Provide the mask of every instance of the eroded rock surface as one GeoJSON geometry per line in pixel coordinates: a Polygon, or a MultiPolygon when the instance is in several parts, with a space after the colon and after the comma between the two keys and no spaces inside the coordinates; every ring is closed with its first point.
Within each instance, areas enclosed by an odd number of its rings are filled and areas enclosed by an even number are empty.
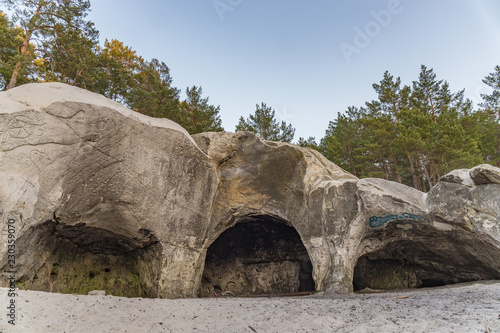
{"type": "MultiPolygon", "coordinates": [[[[341,293],[367,288],[378,289],[430,286],[484,279],[500,279],[500,169],[485,164],[469,170],[457,170],[445,176],[427,194],[400,184],[380,179],[359,179],[330,162],[316,151],[285,143],[263,141],[251,133],[201,133],[192,137],[178,125],[166,119],[154,119],[136,113],[98,95],[60,83],[25,85],[0,94],[0,211],[2,222],[0,250],[2,272],[9,272],[8,240],[16,237],[15,266],[17,283],[23,288],[59,292],[87,293],[93,290],[104,290],[107,294],[133,296],[162,297],[275,294],[314,290],[341,293]]],[[[7,277],[4,273],[1,285],[8,285],[7,277]]]]}
{"type": "Polygon", "coordinates": [[[0,195],[3,224],[1,250],[4,254],[7,249],[7,220],[15,221],[17,281],[20,285],[29,288],[61,292],[86,292],[96,289],[109,290],[114,294],[172,297],[191,296],[198,288],[193,267],[199,264],[201,247],[210,216],[211,200],[217,187],[217,176],[211,160],[197,146],[184,129],[167,119],[153,119],[133,112],[96,94],[61,84],[52,83],[23,86],[0,94],[0,178],[1,190],[0,195]]]}

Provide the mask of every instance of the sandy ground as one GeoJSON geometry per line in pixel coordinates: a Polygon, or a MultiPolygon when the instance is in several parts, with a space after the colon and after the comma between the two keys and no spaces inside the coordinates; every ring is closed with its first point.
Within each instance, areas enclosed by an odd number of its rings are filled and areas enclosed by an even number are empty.
{"type": "Polygon", "coordinates": [[[346,295],[329,297],[322,295],[280,298],[276,297],[246,298],[181,299],[174,300],[130,298],[106,296],[68,295],[29,291],[19,291],[16,299],[16,326],[7,323],[7,308],[9,300],[6,289],[1,287],[0,308],[4,313],[1,317],[0,328],[2,332],[176,332],[380,332],[475,332],[500,333],[500,280],[481,283],[386,293],[346,295]]]}

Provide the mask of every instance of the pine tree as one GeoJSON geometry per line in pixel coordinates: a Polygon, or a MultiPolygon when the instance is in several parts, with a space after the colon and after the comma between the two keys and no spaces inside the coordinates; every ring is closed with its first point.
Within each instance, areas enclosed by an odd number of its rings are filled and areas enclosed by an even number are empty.
{"type": "Polygon", "coordinates": [[[216,107],[208,103],[209,97],[202,98],[202,87],[193,86],[192,88],[187,87],[186,91],[187,99],[181,103],[181,107],[180,124],[191,134],[212,131],[223,131],[222,124],[219,113],[220,109],[220,105],[216,107]]]}
{"type": "Polygon", "coordinates": [[[306,147],[311,148],[317,150],[319,150],[319,147],[317,143],[316,142],[315,137],[309,137],[307,140],[301,137],[300,137],[297,143],[296,144],[302,147],[306,147]]]}
{"type": "Polygon", "coordinates": [[[363,153],[360,153],[364,136],[361,121],[361,116],[362,112],[359,108],[352,106],[344,114],[338,113],[336,121],[330,121],[329,125],[325,133],[325,137],[321,139],[320,146],[320,152],[333,162],[357,176],[362,176],[362,172],[357,157],[363,153]]]}
{"type": "Polygon", "coordinates": [[[482,81],[489,86],[492,90],[491,94],[480,94],[483,99],[483,103],[479,105],[485,110],[492,114],[500,122],[500,66],[496,66],[493,73],[491,73],[482,81]]]}
{"type": "Polygon", "coordinates": [[[257,103],[255,113],[245,120],[243,117],[240,117],[238,125],[236,127],[236,131],[247,131],[255,133],[264,140],[287,142],[292,142],[295,132],[295,128],[293,128],[291,124],[287,124],[284,120],[279,124],[275,118],[275,110],[265,104],[262,102],[260,106],[257,103]]]}
{"type": "MultiPolygon", "coordinates": [[[[8,18],[6,14],[0,11],[0,90],[5,90],[11,77],[15,67],[15,57],[16,59],[18,45],[22,44],[23,38],[23,31],[20,27],[15,27],[11,21],[8,18]]],[[[21,84],[29,82],[28,75],[23,74],[19,79],[21,84]]]]}
{"type": "Polygon", "coordinates": [[[379,84],[373,84],[373,87],[379,99],[365,104],[370,111],[373,124],[378,128],[372,136],[375,141],[380,144],[379,149],[379,163],[383,169],[381,171],[385,173],[385,178],[402,183],[403,179],[401,172],[403,169],[402,164],[408,165],[410,170],[409,174],[414,185],[417,186],[414,163],[406,146],[397,144],[399,135],[398,129],[401,122],[401,113],[409,107],[410,101],[410,94],[411,88],[407,86],[402,86],[400,77],[394,78],[387,70],[379,84]],[[403,161],[406,157],[407,161],[403,161]]]}
{"type": "Polygon", "coordinates": [[[134,75],[138,74],[145,62],[143,58],[139,56],[135,50],[114,38],[110,42],[106,39],[104,43],[104,47],[98,52],[99,62],[100,74],[95,85],[89,88],[94,91],[104,95],[109,98],[116,101],[124,102],[126,96],[130,87],[134,85],[134,75]]]}
{"type": "Polygon", "coordinates": [[[493,73],[491,73],[482,81],[486,84],[493,90],[490,94],[482,94],[483,102],[480,104],[481,110],[474,115],[476,118],[479,125],[478,131],[480,138],[480,146],[483,157],[486,162],[500,167],[500,66],[496,66],[493,73]]]}
{"type": "Polygon", "coordinates": [[[60,80],[76,85],[92,65],[85,64],[88,59],[89,53],[97,43],[98,33],[92,22],[84,20],[90,7],[90,2],[86,0],[0,0],[15,12],[14,19],[24,31],[23,37],[19,46],[14,67],[8,85],[8,89],[15,87],[18,83],[19,78],[23,76],[25,69],[36,60],[30,50],[33,44],[35,55],[45,58],[44,64],[47,73],[51,74],[52,78],[56,77],[60,80]]]}
{"type": "Polygon", "coordinates": [[[330,124],[320,145],[320,151],[329,159],[359,177],[379,177],[400,182],[424,191],[436,184],[440,176],[454,169],[471,167],[486,161],[497,161],[499,136],[498,128],[487,114],[487,110],[477,113],[473,112],[471,101],[464,97],[464,90],[452,94],[445,80],[437,80],[433,70],[423,66],[418,80],[414,82],[412,87],[402,85],[399,77],[395,78],[386,71],[382,80],[373,86],[378,95],[378,99],[367,103],[365,108],[349,107],[347,111],[330,124]],[[496,144],[491,144],[492,138],[496,144]]]}
{"type": "Polygon", "coordinates": [[[39,79],[43,81],[56,81],[66,83],[70,85],[92,90],[96,83],[100,74],[98,50],[97,40],[82,33],[78,29],[68,28],[67,27],[60,30],[56,29],[53,36],[42,44],[45,51],[41,53],[42,65],[39,71],[39,79]]]}
{"type": "Polygon", "coordinates": [[[465,168],[470,167],[481,161],[477,138],[473,133],[465,134],[462,125],[462,118],[468,116],[472,111],[472,104],[470,100],[464,98],[464,90],[454,93],[450,91],[448,82],[436,79],[436,75],[432,69],[422,66],[419,80],[413,82],[412,103],[413,107],[421,113],[416,124],[420,130],[419,135],[421,142],[415,153],[422,179],[427,189],[436,184],[441,175],[457,167],[465,168]],[[425,121],[429,116],[432,121],[425,121]]]}
{"type": "Polygon", "coordinates": [[[436,76],[432,68],[428,70],[426,66],[422,65],[418,81],[413,81],[412,104],[423,113],[432,115],[433,122],[437,122],[437,118],[441,110],[449,104],[451,100],[448,83],[443,80],[437,81],[436,76]]]}
{"type": "Polygon", "coordinates": [[[150,62],[143,62],[138,71],[133,77],[130,88],[127,92],[125,97],[125,101],[128,106],[135,111],[154,117],[163,118],[167,118],[178,123],[181,122],[180,114],[179,89],[172,86],[172,79],[169,68],[165,63],[161,62],[153,58],[150,62]]]}
{"type": "Polygon", "coordinates": [[[476,133],[478,144],[484,163],[492,164],[500,168],[500,124],[488,110],[479,110],[465,120],[464,128],[466,129],[467,133],[476,133]]]}

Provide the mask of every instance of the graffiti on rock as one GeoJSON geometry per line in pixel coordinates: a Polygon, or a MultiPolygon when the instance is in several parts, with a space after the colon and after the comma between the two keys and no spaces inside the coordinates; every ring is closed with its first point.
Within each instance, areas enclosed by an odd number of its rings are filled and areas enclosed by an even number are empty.
{"type": "Polygon", "coordinates": [[[369,225],[374,228],[378,228],[382,227],[391,222],[408,222],[427,221],[424,217],[407,213],[402,213],[404,214],[394,215],[394,214],[383,216],[374,216],[370,217],[369,221],[369,225]]]}

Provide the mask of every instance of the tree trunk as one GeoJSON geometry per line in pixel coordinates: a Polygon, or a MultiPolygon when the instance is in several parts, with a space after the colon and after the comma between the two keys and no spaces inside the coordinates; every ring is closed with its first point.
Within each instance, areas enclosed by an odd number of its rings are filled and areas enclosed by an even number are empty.
{"type": "Polygon", "coordinates": [[[405,151],[410,165],[411,174],[413,185],[413,187],[421,191],[416,174],[415,168],[412,160],[407,150],[406,146],[404,146],[405,151]]]}
{"type": "MultiPolygon", "coordinates": [[[[23,61],[18,61],[16,64],[8,85],[6,90],[13,88],[17,85],[18,78],[21,71],[23,67],[23,61]]],[[[23,41],[22,45],[20,46],[20,50],[21,56],[22,56],[26,55],[29,51],[29,42],[31,38],[32,31],[28,31],[24,40],[23,41]]]]}
{"type": "Polygon", "coordinates": [[[432,113],[433,121],[436,125],[437,121],[436,115],[435,113],[435,109],[432,97],[429,92],[427,88],[426,91],[426,92],[428,96],[430,102],[432,113]]]}
{"type": "Polygon", "coordinates": [[[427,169],[426,165],[423,159],[421,159],[421,163],[428,182],[429,189],[433,187],[433,181],[432,176],[427,169]]]}
{"type": "Polygon", "coordinates": [[[392,148],[390,148],[391,153],[395,169],[397,178],[397,180],[399,183],[403,183],[402,182],[399,170],[395,156],[395,155],[392,148]]]}
{"type": "MultiPolygon", "coordinates": [[[[36,18],[39,14],[42,8],[43,4],[40,0],[37,9],[30,21],[29,29],[27,31],[23,42],[20,47],[20,51],[21,57],[29,53],[29,44],[33,33],[35,29],[32,25],[36,18]]],[[[7,90],[14,88],[17,84],[18,78],[23,67],[23,61],[21,60],[16,63],[16,64],[8,85],[7,90]]]]}

